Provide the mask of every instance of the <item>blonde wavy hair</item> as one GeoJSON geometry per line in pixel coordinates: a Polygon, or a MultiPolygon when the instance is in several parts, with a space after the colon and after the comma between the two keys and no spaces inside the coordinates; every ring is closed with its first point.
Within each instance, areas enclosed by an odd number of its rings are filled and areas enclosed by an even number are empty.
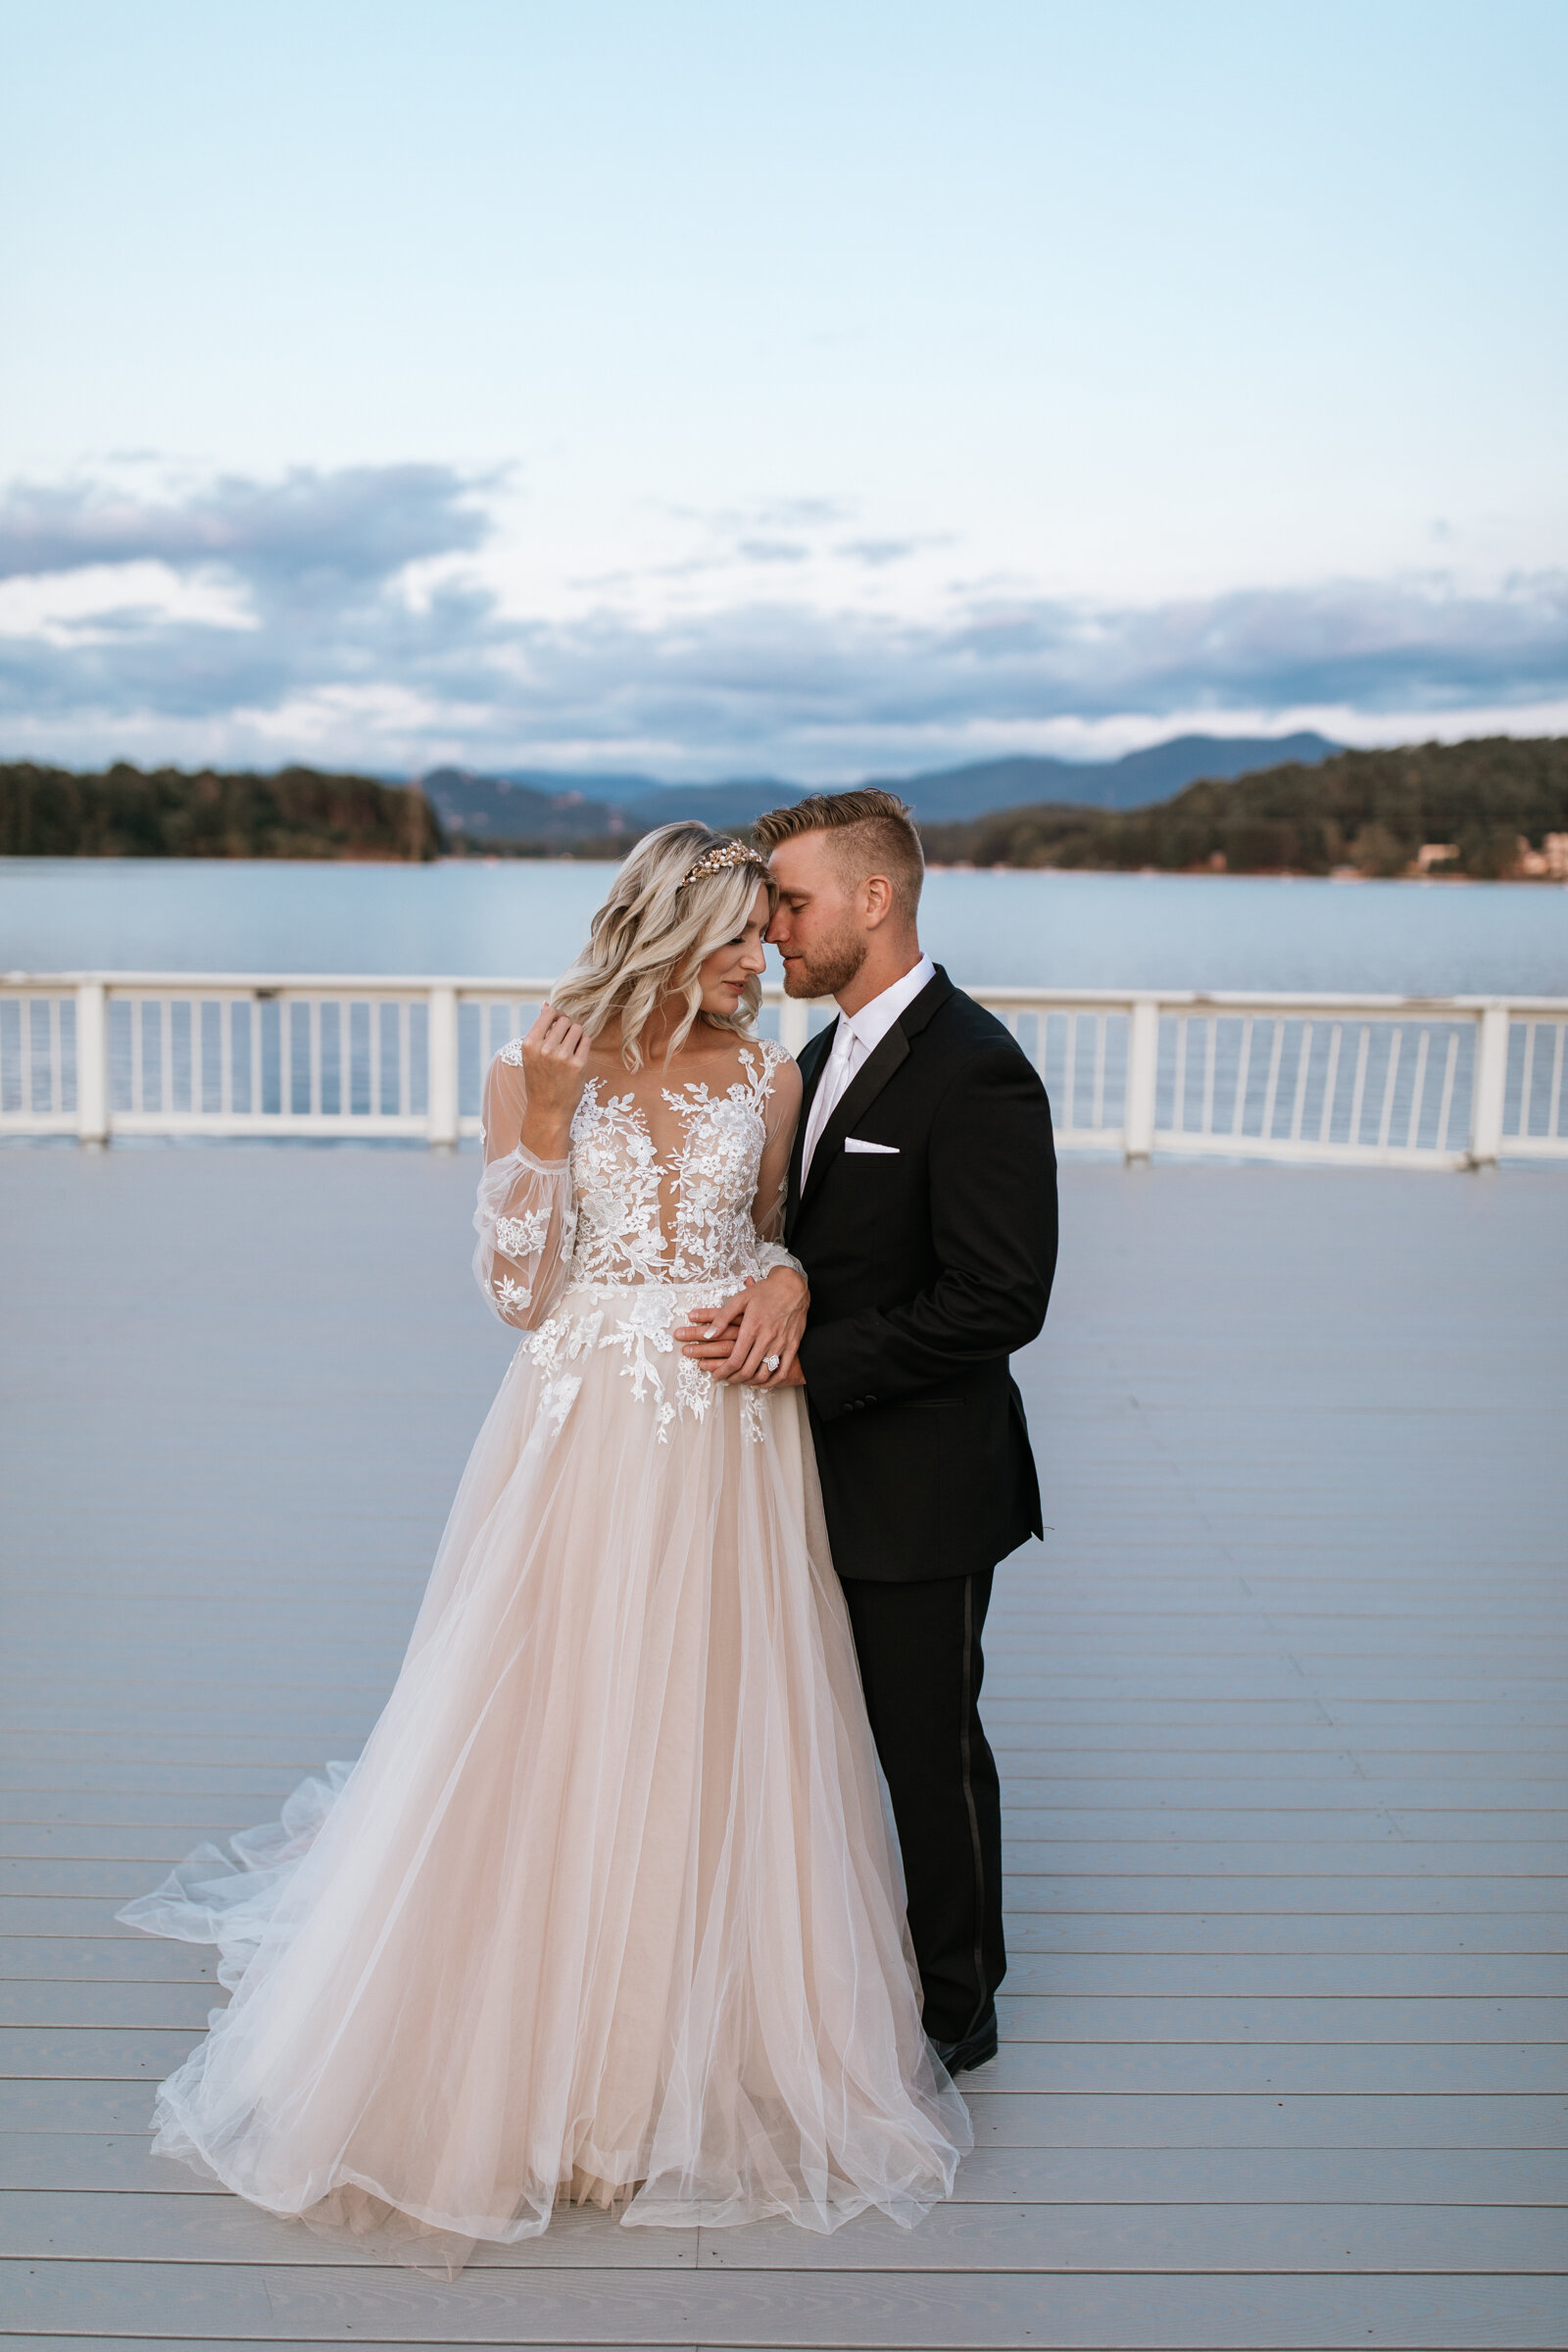
{"type": "Polygon", "coordinates": [[[557,983],[551,1003],[597,1038],[618,1012],[622,1059],[632,1071],[643,1065],[639,1040],[658,1003],[668,994],[685,995],[686,1014],[670,1035],[665,1060],[685,1042],[699,1016],[715,1028],[751,1035],[760,1004],[760,979],[752,974],[734,1014],[702,1013],[699,970],[706,957],[740,935],[746,925],[759,884],[766,887],[770,911],[777,904],[777,890],[760,856],[748,850],[744,860],[687,881],[689,869],[710,853],[744,846],[693,819],[662,826],[644,837],[619,867],[609,895],[592,919],[588,944],[557,983]]]}

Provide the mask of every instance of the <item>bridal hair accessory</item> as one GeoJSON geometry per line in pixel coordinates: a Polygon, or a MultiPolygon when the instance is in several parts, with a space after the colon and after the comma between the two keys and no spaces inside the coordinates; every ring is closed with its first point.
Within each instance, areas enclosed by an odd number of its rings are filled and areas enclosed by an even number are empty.
{"type": "Polygon", "coordinates": [[[760,872],[765,871],[764,861],[758,853],[740,841],[731,839],[706,852],[687,871],[682,878],[682,888],[698,879],[713,875],[725,870],[747,864],[756,866],[760,872]]]}

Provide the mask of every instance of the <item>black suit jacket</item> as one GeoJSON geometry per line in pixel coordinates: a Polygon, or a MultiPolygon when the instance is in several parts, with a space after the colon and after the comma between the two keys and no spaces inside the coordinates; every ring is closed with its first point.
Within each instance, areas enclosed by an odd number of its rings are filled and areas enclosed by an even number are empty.
{"type": "Polygon", "coordinates": [[[858,1072],[823,1129],[803,1190],[800,1161],[810,1105],[833,1041],[830,1027],[800,1055],[805,1095],[789,1178],[785,1235],[811,1282],[809,1320],[801,1354],[834,1561],[842,1578],[913,1582],[987,1569],[1041,1528],[1039,1490],[1023,1407],[1006,1359],[1041,1330],[1057,1253],[1055,1164],[1049,1102],[1039,1076],[1005,1027],[952,984],[941,967],[858,1072]],[[847,1152],[849,1136],[895,1148],[882,1153],[847,1152]]]}

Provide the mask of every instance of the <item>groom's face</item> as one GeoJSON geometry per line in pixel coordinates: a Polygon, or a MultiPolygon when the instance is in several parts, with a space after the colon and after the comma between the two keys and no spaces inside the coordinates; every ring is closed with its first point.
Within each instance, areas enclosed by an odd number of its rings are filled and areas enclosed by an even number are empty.
{"type": "Polygon", "coordinates": [[[867,956],[869,940],[860,892],[847,884],[833,858],[826,833],[813,831],[779,844],[768,862],[779,889],[779,904],[765,936],[782,955],[785,992],[791,997],[817,998],[837,995],[854,981],[867,956]]]}

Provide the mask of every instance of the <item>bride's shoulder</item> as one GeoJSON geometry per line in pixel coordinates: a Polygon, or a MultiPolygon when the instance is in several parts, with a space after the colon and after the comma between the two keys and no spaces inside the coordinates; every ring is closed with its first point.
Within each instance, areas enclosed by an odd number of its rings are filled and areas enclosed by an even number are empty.
{"type": "Polygon", "coordinates": [[[784,1047],[771,1038],[753,1034],[740,1040],[739,1051],[743,1062],[751,1071],[771,1082],[781,1074],[796,1072],[797,1066],[793,1057],[784,1047]]]}
{"type": "Polygon", "coordinates": [[[666,1084],[678,1091],[693,1087],[733,1101],[745,1094],[756,1104],[800,1089],[798,1065],[784,1048],[768,1037],[733,1033],[707,1041],[681,1055],[672,1065],[666,1084]]]}
{"type": "Polygon", "coordinates": [[[741,1048],[742,1058],[751,1078],[756,1102],[770,1104],[769,1118],[797,1107],[802,1097],[803,1085],[798,1065],[786,1049],[772,1039],[757,1036],[745,1040],[741,1048]]]}

